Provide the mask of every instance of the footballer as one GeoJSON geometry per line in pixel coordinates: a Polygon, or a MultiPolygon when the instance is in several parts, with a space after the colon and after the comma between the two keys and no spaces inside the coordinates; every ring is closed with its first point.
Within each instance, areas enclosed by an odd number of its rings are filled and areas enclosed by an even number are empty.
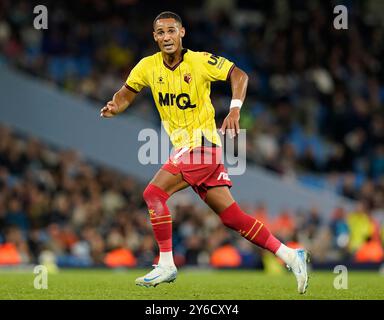
{"type": "Polygon", "coordinates": [[[243,237],[254,244],[271,252],[282,259],[295,276],[299,293],[305,293],[308,285],[307,264],[309,260],[309,253],[304,249],[293,249],[286,246],[275,237],[262,222],[244,213],[232,196],[230,190],[232,184],[221,159],[222,149],[215,122],[215,111],[210,99],[210,84],[215,81],[229,81],[232,89],[232,99],[229,107],[229,111],[219,131],[234,138],[239,132],[240,111],[245,98],[248,81],[247,74],[226,58],[205,52],[197,52],[183,47],[182,40],[186,32],[181,19],[176,13],[166,11],[159,14],[153,22],[153,37],[159,48],[159,52],[141,59],[131,71],[124,85],[100,111],[102,117],[109,118],[125,111],[133,102],[137,94],[145,87],[150,88],[164,128],[169,135],[175,150],[146,187],[143,197],[147,205],[154,234],[160,251],[158,264],[154,265],[154,269],[144,276],[136,279],[136,284],[142,286],[156,286],[161,283],[173,282],[177,276],[177,269],[174,263],[172,249],[172,217],[166,203],[169,197],[175,193],[190,186],[213,211],[219,216],[224,225],[238,232],[243,237]],[[201,156],[198,162],[196,155],[201,156]]]}

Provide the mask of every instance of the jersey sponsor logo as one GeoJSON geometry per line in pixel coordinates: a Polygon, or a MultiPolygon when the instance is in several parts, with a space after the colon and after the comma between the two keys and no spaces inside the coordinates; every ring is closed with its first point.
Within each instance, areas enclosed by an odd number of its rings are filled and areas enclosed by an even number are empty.
{"type": "Polygon", "coordinates": [[[217,180],[223,179],[222,180],[230,181],[230,179],[228,175],[228,173],[224,172],[220,172],[218,177],[217,180]]]}
{"type": "Polygon", "coordinates": [[[163,96],[163,92],[159,92],[159,102],[160,106],[172,106],[176,103],[177,107],[182,110],[184,110],[188,108],[195,108],[197,104],[191,104],[191,100],[189,95],[186,93],[182,93],[178,95],[174,94],[166,93],[163,96]]]}

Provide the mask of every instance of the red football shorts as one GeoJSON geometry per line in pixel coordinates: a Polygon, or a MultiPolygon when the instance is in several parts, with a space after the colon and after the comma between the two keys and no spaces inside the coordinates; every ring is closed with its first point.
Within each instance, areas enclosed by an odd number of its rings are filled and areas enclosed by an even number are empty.
{"type": "Polygon", "coordinates": [[[209,147],[203,146],[191,149],[189,148],[183,148],[175,150],[171,155],[166,163],[161,168],[175,175],[181,173],[184,179],[203,200],[205,199],[207,191],[210,187],[219,186],[226,186],[231,187],[232,185],[226,169],[223,164],[222,159],[222,147],[209,147]]]}

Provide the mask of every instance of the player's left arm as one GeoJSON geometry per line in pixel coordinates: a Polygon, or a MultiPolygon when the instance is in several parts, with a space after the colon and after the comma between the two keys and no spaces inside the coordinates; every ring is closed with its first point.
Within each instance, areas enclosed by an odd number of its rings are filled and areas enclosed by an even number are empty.
{"type": "Polygon", "coordinates": [[[220,130],[220,132],[224,135],[227,129],[231,139],[239,133],[240,128],[239,124],[240,116],[240,107],[236,107],[240,102],[243,103],[245,99],[248,82],[248,75],[244,71],[239,68],[235,66],[232,71],[230,75],[230,79],[232,92],[232,99],[230,111],[224,120],[220,130]]]}

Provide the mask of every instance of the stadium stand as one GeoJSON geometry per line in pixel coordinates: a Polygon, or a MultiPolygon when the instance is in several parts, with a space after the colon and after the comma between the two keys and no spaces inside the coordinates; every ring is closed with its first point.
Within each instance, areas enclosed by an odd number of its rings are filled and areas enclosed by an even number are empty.
{"type": "MultiPolygon", "coordinates": [[[[383,20],[373,14],[378,3],[371,1],[350,3],[349,33],[332,29],[332,10],[328,2],[285,1],[285,16],[272,2],[256,5],[241,0],[228,7],[206,1],[214,7],[204,7],[206,14],[199,14],[199,2],[189,1],[179,10],[189,31],[185,41],[185,47],[210,51],[233,60],[250,75],[248,96],[243,110],[241,124],[248,131],[247,162],[266,168],[284,178],[295,179],[309,188],[331,190],[356,202],[355,210],[348,211],[341,207],[330,213],[330,219],[325,219],[317,206],[307,212],[284,212],[271,216],[263,203],[252,203],[250,208],[281,240],[304,244],[312,252],[314,262],[347,261],[371,262],[383,261],[384,220],[384,72],[380,62],[384,53],[383,20]]],[[[60,266],[105,266],[107,254],[124,248],[125,265],[148,266],[156,259],[152,232],[141,196],[143,187],[139,181],[114,170],[81,159],[74,150],[62,151],[6,127],[1,127],[0,138],[0,264],[3,251],[12,251],[13,262],[37,263],[47,251],[53,252],[60,266]]],[[[161,8],[144,9],[141,1],[93,1],[92,7],[87,0],[70,1],[50,1],[49,29],[43,32],[33,29],[31,23],[34,1],[5,1],[0,2],[0,61],[72,94],[87,98],[98,108],[121,86],[130,70],[140,57],[156,50],[149,36],[152,18],[161,8]]],[[[187,203],[174,208],[174,240],[178,265],[209,265],[211,254],[229,243],[237,248],[244,267],[258,267],[261,263],[260,253],[220,225],[219,221],[210,210],[200,210],[187,203]]],[[[220,123],[228,110],[227,87],[217,83],[212,97],[220,123]]],[[[154,122],[159,119],[147,107],[152,104],[149,94],[144,94],[138,100],[133,111],[135,115],[154,122]]],[[[120,260],[109,257],[113,263],[120,260]]]]}
{"type": "MultiPolygon", "coordinates": [[[[0,127],[0,194],[0,264],[25,263],[39,263],[47,251],[54,254],[59,266],[83,267],[88,266],[149,266],[156,260],[156,250],[148,215],[142,199],[144,186],[131,177],[106,167],[95,165],[80,158],[77,152],[71,150],[59,151],[36,139],[18,134],[5,127],[0,127]],[[5,250],[12,251],[12,263],[1,258],[5,250]],[[16,247],[18,255],[14,252],[16,247]]],[[[354,253],[358,254],[358,261],[367,256],[357,252],[373,241],[381,248],[380,224],[370,213],[365,202],[360,202],[354,212],[346,212],[341,208],[332,213],[332,220],[324,221],[315,206],[310,212],[282,212],[272,218],[263,203],[256,203],[254,207],[247,208],[255,217],[262,219],[272,232],[294,246],[294,242],[303,244],[311,250],[315,262],[354,260],[354,253]]],[[[260,256],[261,252],[224,227],[216,215],[208,209],[202,210],[187,201],[173,207],[174,225],[174,242],[176,261],[179,265],[208,266],[213,252],[215,264],[220,260],[218,248],[235,247],[244,267],[260,267],[260,256]]]]}

